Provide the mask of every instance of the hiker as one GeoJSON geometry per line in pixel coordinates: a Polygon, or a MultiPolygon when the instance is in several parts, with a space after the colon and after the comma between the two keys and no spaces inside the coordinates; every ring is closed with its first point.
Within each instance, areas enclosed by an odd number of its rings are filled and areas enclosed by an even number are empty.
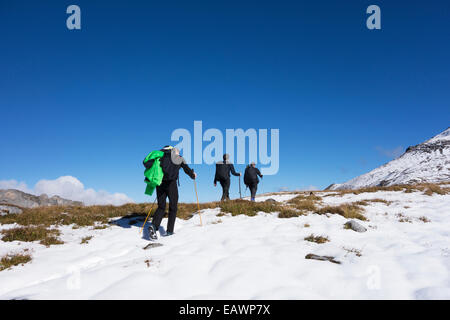
{"type": "MultiPolygon", "coordinates": [[[[187,165],[185,160],[179,154],[179,149],[169,146],[165,146],[161,151],[165,154],[159,159],[163,174],[161,185],[156,186],[158,207],[153,216],[152,222],[149,228],[150,236],[151,239],[156,240],[157,236],[156,231],[157,231],[165,214],[166,199],[168,196],[169,202],[169,208],[168,221],[166,235],[168,236],[173,235],[178,203],[178,190],[177,181],[179,177],[179,169],[183,168],[184,172],[194,180],[196,177],[196,173],[187,165]]],[[[151,159],[144,163],[145,167],[150,169],[155,159],[151,159]]]]}
{"type": "Polygon", "coordinates": [[[257,186],[259,182],[258,176],[262,178],[263,176],[259,170],[260,169],[256,168],[255,162],[251,162],[251,164],[247,166],[244,175],[244,182],[246,186],[250,189],[251,195],[251,201],[255,201],[256,192],[257,190],[257,186]]]}
{"type": "Polygon", "coordinates": [[[214,186],[216,186],[219,181],[222,187],[222,196],[221,201],[230,200],[229,194],[230,182],[230,172],[235,176],[240,176],[241,174],[236,172],[232,163],[229,162],[229,154],[223,154],[223,161],[219,161],[216,165],[216,169],[214,181],[214,186]]]}

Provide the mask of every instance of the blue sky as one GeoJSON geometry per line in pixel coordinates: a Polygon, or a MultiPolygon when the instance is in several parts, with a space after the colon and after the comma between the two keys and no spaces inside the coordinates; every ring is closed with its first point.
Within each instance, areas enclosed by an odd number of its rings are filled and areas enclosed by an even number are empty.
{"type": "MultiPolygon", "coordinates": [[[[0,69],[1,140],[0,179],[23,181],[31,187],[41,179],[53,179],[67,175],[75,176],[88,188],[125,193],[136,201],[152,201],[144,193],[142,160],[148,152],[170,143],[171,132],[179,127],[193,130],[193,120],[202,120],[204,129],[251,128],[278,128],[280,132],[280,169],[277,175],[265,177],[260,187],[261,192],[276,191],[280,188],[296,189],[311,186],[323,188],[332,183],[345,181],[385,163],[407,146],[417,144],[446,129],[450,123],[450,5],[448,1],[141,1],[4,1],[0,2],[0,27],[2,31],[0,69]],[[72,4],[80,5],[82,15],[82,30],[69,31],[66,27],[66,7],[72,4]],[[366,9],[371,3],[381,6],[382,29],[371,31],[366,28],[366,9]]],[[[214,166],[192,165],[200,177],[197,182],[201,201],[220,198],[220,191],[212,187],[214,166]]],[[[180,197],[182,201],[195,201],[193,182],[181,173],[180,197]]],[[[231,188],[231,197],[238,197],[237,178],[231,188]]],[[[245,166],[236,165],[240,172],[245,166]]]]}

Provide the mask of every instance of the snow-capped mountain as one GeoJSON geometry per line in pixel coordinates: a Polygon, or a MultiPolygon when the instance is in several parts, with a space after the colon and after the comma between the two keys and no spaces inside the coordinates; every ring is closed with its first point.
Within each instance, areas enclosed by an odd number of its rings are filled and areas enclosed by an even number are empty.
{"type": "Polygon", "coordinates": [[[375,169],[367,173],[352,179],[342,184],[335,184],[329,187],[330,190],[344,189],[354,189],[373,186],[388,186],[398,184],[408,184],[429,182],[434,183],[450,181],[450,127],[445,131],[422,143],[408,148],[404,154],[382,166],[375,169]]]}

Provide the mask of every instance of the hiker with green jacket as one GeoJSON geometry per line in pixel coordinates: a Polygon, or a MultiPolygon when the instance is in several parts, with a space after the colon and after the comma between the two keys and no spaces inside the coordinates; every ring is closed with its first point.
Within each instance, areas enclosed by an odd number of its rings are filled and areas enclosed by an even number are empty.
{"type": "Polygon", "coordinates": [[[162,157],[152,158],[148,156],[144,161],[144,165],[147,170],[151,168],[154,162],[158,159],[163,173],[161,184],[156,186],[158,207],[153,216],[153,220],[149,228],[150,239],[154,240],[158,239],[156,231],[159,230],[160,225],[165,213],[166,201],[167,197],[169,200],[169,208],[168,221],[166,235],[172,235],[174,232],[174,228],[178,204],[178,189],[177,182],[179,174],[179,169],[183,168],[184,172],[194,180],[196,177],[196,173],[187,165],[185,160],[179,154],[179,149],[170,146],[166,146],[161,150],[163,153],[162,157]]]}

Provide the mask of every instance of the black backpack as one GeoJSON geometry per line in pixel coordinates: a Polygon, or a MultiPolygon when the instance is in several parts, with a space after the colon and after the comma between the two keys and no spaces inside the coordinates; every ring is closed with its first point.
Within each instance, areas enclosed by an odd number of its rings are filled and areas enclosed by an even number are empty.
{"type": "Polygon", "coordinates": [[[244,184],[247,186],[249,186],[252,182],[250,174],[250,166],[247,166],[244,174],[244,184]]]}

